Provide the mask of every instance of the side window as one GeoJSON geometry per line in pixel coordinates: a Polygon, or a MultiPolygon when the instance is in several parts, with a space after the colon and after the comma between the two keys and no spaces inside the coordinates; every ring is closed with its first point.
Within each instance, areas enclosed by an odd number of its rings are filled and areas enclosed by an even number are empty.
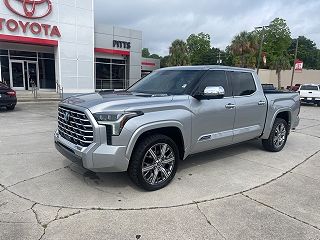
{"type": "Polygon", "coordinates": [[[256,87],[254,79],[251,73],[247,72],[228,72],[228,77],[230,82],[232,86],[233,94],[233,96],[244,96],[254,94],[252,93],[256,92],[256,87]]]}
{"type": "Polygon", "coordinates": [[[224,88],[225,92],[225,97],[232,96],[231,89],[228,85],[228,81],[227,80],[225,71],[215,70],[209,70],[203,78],[199,88],[199,91],[204,91],[205,88],[209,86],[221,86],[224,88]]]}

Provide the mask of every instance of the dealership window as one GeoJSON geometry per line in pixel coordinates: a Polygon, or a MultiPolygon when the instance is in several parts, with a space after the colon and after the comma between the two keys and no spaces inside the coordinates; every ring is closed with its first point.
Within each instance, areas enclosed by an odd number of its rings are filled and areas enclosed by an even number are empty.
{"type": "Polygon", "coordinates": [[[96,58],[96,89],[100,90],[111,89],[123,89],[127,88],[128,84],[128,83],[126,75],[126,60],[116,59],[96,58]]]}
{"type": "Polygon", "coordinates": [[[55,65],[55,63],[54,54],[44,53],[38,53],[38,57],[39,75],[39,80],[40,88],[47,89],[55,89],[56,87],[55,65]]]}
{"type": "Polygon", "coordinates": [[[0,82],[2,82],[8,85],[10,85],[10,80],[9,63],[8,50],[4,50],[0,49],[0,82]]]}
{"type": "Polygon", "coordinates": [[[30,90],[28,81],[27,76],[29,76],[29,79],[34,78],[35,84],[39,87],[43,89],[56,89],[55,63],[54,53],[43,53],[23,51],[11,50],[6,50],[0,49],[0,79],[8,85],[14,85],[10,87],[25,87],[25,89],[30,90]],[[16,71],[11,74],[13,79],[10,81],[10,64],[15,64],[15,67],[11,71],[16,71]],[[15,76],[24,76],[20,80],[18,85],[15,76]]]}

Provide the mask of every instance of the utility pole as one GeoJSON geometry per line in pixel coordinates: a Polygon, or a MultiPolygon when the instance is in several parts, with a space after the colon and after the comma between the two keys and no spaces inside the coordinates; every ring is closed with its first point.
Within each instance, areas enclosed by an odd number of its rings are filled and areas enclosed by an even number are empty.
{"type": "Polygon", "coordinates": [[[295,65],[297,58],[298,47],[299,41],[299,37],[297,37],[296,44],[295,53],[293,66],[292,73],[290,88],[290,90],[292,90],[294,77],[295,71],[295,65]]]}
{"type": "Polygon", "coordinates": [[[270,26],[264,26],[260,27],[256,27],[255,29],[262,29],[262,35],[260,44],[259,49],[259,53],[257,67],[257,75],[259,72],[260,66],[262,55],[262,51],[265,35],[265,29],[269,27],[270,26]]]}
{"type": "Polygon", "coordinates": [[[218,63],[220,66],[222,61],[221,60],[221,54],[219,50],[218,61],[218,63]]]}

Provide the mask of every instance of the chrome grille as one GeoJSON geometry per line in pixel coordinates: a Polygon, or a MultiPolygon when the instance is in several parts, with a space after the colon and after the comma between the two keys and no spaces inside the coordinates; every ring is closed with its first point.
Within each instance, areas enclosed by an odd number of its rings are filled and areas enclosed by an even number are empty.
{"type": "Polygon", "coordinates": [[[82,112],[63,107],[58,107],[58,130],[60,135],[67,140],[75,144],[85,147],[89,146],[93,141],[93,127],[87,116],[82,112]]]}

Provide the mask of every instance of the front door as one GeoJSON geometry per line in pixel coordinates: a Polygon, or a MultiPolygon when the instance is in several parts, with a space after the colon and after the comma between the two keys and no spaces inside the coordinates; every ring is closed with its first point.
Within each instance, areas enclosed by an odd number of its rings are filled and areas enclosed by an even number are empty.
{"type": "Polygon", "coordinates": [[[193,113],[192,124],[192,153],[196,153],[232,144],[233,138],[233,131],[235,115],[235,104],[234,99],[232,96],[231,87],[229,86],[225,71],[219,70],[209,70],[202,80],[198,89],[199,92],[203,92],[204,88],[210,86],[222,86],[225,91],[224,97],[220,99],[200,100],[191,97],[191,109],[193,113]]]}
{"type": "Polygon", "coordinates": [[[10,68],[11,69],[10,73],[11,85],[13,89],[18,90],[25,90],[25,79],[24,62],[22,61],[11,61],[10,68]]]}
{"type": "Polygon", "coordinates": [[[38,73],[38,64],[37,62],[27,61],[20,61],[13,60],[10,64],[11,72],[10,70],[11,86],[16,90],[32,90],[32,87],[38,87],[39,80],[38,73]]]}

